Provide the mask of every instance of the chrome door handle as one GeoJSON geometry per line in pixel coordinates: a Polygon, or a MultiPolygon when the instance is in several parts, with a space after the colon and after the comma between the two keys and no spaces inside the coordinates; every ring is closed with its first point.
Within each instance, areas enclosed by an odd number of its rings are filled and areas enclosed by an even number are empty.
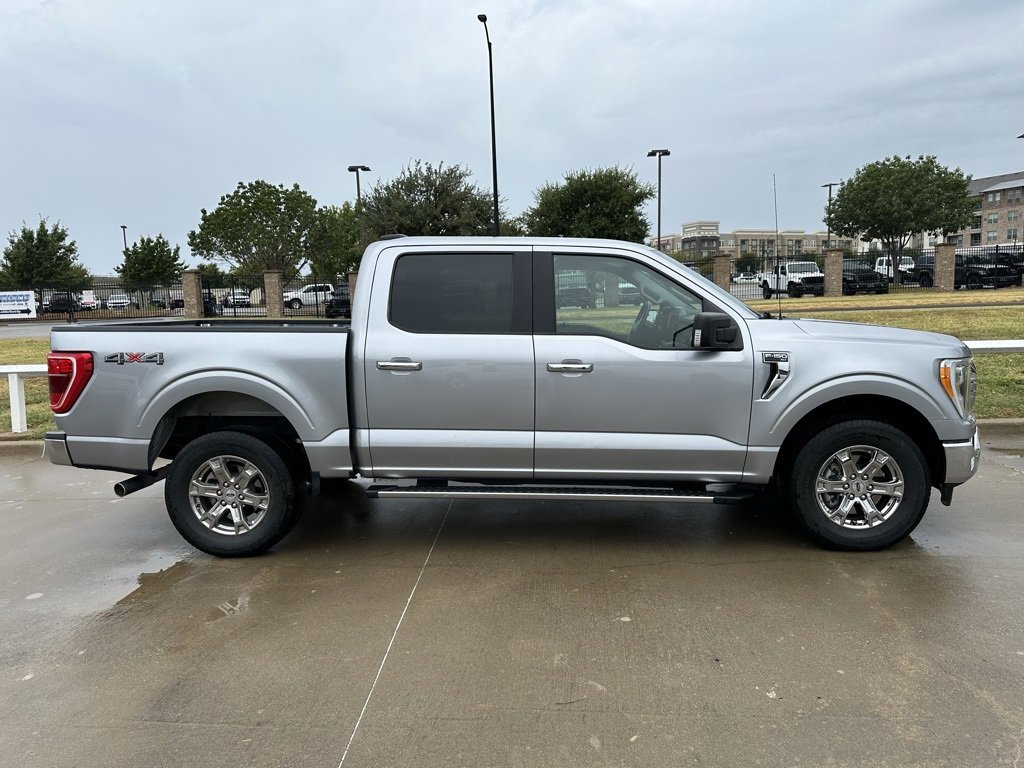
{"type": "Polygon", "coordinates": [[[560,363],[548,363],[546,367],[548,372],[565,373],[573,373],[577,374],[584,373],[588,373],[593,371],[593,364],[587,364],[577,361],[564,361],[560,363]]]}
{"type": "Polygon", "coordinates": [[[419,371],[422,369],[422,363],[410,361],[393,360],[391,361],[376,361],[376,369],[384,371],[404,371],[402,372],[419,371]]]}

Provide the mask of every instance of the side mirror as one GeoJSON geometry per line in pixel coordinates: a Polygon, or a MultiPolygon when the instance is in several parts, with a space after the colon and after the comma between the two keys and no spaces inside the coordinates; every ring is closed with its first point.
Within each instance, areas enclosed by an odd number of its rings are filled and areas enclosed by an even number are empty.
{"type": "Polygon", "coordinates": [[[694,349],[712,349],[735,350],[742,349],[742,339],[735,321],[729,315],[719,312],[702,312],[694,315],[692,345],[694,349]]]}

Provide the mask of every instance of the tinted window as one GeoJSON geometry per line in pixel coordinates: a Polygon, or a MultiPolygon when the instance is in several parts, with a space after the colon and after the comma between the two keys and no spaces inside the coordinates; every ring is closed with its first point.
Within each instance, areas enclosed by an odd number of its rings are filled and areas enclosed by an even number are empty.
{"type": "Polygon", "coordinates": [[[556,334],[605,336],[639,347],[655,349],[687,348],[691,346],[693,319],[703,308],[702,300],[662,274],[630,259],[608,256],[578,256],[555,254],[554,271],[556,302],[556,334]]]}
{"type": "Polygon", "coordinates": [[[512,333],[513,259],[512,254],[411,254],[398,258],[394,271],[389,312],[389,319],[394,326],[416,333],[512,333]]]}

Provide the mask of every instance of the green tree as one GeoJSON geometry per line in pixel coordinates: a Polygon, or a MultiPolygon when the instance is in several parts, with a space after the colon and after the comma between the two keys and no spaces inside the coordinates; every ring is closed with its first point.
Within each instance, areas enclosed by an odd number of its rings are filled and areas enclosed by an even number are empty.
{"type": "Polygon", "coordinates": [[[156,238],[142,237],[125,251],[122,264],[115,268],[128,292],[136,291],[151,292],[154,287],[178,282],[185,265],[179,258],[180,247],[176,245],[172,248],[162,234],[158,234],[156,238]]]}
{"type": "Polygon", "coordinates": [[[25,288],[42,286],[81,289],[91,284],[91,278],[86,268],[78,261],[77,246],[74,240],[68,241],[68,231],[58,223],[48,227],[46,219],[41,219],[38,227],[34,230],[23,224],[21,229],[10,233],[0,266],[0,285],[12,288],[25,288]]]}
{"type": "Polygon", "coordinates": [[[360,255],[360,236],[356,211],[347,200],[341,207],[329,206],[318,209],[315,223],[310,233],[309,246],[309,264],[313,274],[326,277],[345,274],[358,260],[360,255]]]}
{"type": "Polygon", "coordinates": [[[535,192],[535,204],[523,215],[531,235],[610,238],[635,242],[643,242],[651,225],[642,210],[645,203],[655,197],[655,188],[651,185],[640,182],[634,171],[615,167],[569,172],[562,183],[545,185],[535,192]]]}
{"type": "Polygon", "coordinates": [[[953,170],[939,164],[935,156],[928,155],[914,159],[895,156],[868,164],[857,170],[852,178],[842,183],[830,206],[826,205],[824,220],[834,234],[844,237],[859,237],[866,242],[877,238],[891,258],[893,274],[898,279],[899,272],[894,267],[916,233],[946,234],[965,228],[971,221],[974,214],[972,202],[968,195],[969,177],[958,168],[953,170]]]}
{"type": "Polygon", "coordinates": [[[283,271],[285,280],[291,279],[306,263],[308,258],[310,234],[317,221],[317,205],[315,199],[294,184],[288,189],[282,185],[274,186],[261,179],[247,184],[239,183],[231,194],[222,196],[216,209],[212,213],[202,208],[200,227],[188,234],[188,243],[193,253],[202,259],[211,259],[227,263],[235,272],[255,278],[265,270],[275,269],[283,271]]]}
{"type": "Polygon", "coordinates": [[[360,214],[362,229],[362,242],[368,242],[387,234],[399,233],[409,235],[485,235],[493,233],[493,197],[470,181],[471,173],[460,166],[433,165],[416,160],[404,169],[397,178],[388,182],[379,182],[363,197],[360,214]]]}
{"type": "Polygon", "coordinates": [[[228,286],[228,276],[216,263],[210,262],[200,262],[196,268],[200,275],[200,279],[204,290],[210,288],[223,288],[228,286]]]}

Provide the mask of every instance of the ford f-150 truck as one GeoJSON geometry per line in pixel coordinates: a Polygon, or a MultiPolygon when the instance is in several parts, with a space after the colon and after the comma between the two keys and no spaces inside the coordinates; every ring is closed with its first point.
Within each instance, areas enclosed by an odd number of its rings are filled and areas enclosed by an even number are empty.
{"type": "Polygon", "coordinates": [[[196,548],[222,556],[256,554],[287,535],[302,507],[302,499],[328,478],[367,477],[369,497],[617,500],[625,503],[736,502],[770,486],[820,545],[853,550],[879,549],[905,538],[921,520],[934,486],[948,505],[954,488],[975,474],[981,450],[973,410],[977,380],[969,349],[952,336],[837,322],[774,318],[759,314],[690,269],[650,248],[616,240],[400,237],[371,244],[362,258],[350,325],[328,320],[155,320],[53,328],[48,363],[52,406],[59,431],[45,435],[45,453],[53,463],[132,473],[114,488],[122,496],[164,478],[166,507],[177,529],[196,548]],[[559,305],[556,286],[578,282],[597,287],[587,307],[559,305]],[[635,290],[639,306],[617,300],[635,290]]]}

